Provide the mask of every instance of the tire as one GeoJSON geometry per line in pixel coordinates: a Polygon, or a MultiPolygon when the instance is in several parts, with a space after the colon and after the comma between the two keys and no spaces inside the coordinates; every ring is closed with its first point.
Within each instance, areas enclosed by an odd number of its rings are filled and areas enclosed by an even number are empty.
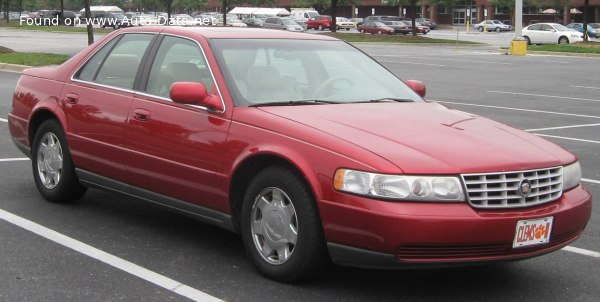
{"type": "Polygon", "coordinates": [[[485,31],[484,30],[484,28],[482,27],[478,27],[478,30],[481,32],[485,31]]]}
{"type": "Polygon", "coordinates": [[[569,44],[569,39],[567,37],[563,36],[559,38],[558,43],[559,44],[569,44]]]}
{"type": "Polygon", "coordinates": [[[346,28],[347,31],[350,31],[350,28],[346,28]]]}
{"type": "Polygon", "coordinates": [[[302,179],[291,169],[274,166],[259,172],[251,182],[246,192],[242,209],[241,224],[242,236],[246,252],[259,272],[267,277],[278,281],[287,282],[301,281],[314,276],[320,272],[328,261],[322,226],[315,201],[311,192],[302,179]]]}
{"type": "Polygon", "coordinates": [[[528,36],[524,36],[525,40],[526,38],[527,44],[528,45],[532,45],[530,38],[528,36]]]}
{"type": "Polygon", "coordinates": [[[33,174],[36,186],[41,195],[48,201],[52,202],[61,203],[73,202],[81,198],[88,189],[80,184],[75,172],[67,142],[63,131],[60,125],[56,120],[50,119],[41,124],[36,133],[33,142],[31,157],[33,174]]]}
{"type": "Polygon", "coordinates": [[[502,32],[501,31],[501,28],[499,27],[498,27],[494,30],[498,33],[502,32]]]}
{"type": "Polygon", "coordinates": [[[322,25],[319,25],[318,28],[318,30],[323,31],[324,29],[322,25]]]}
{"type": "Polygon", "coordinates": [[[381,30],[378,30],[377,34],[381,35],[382,34],[381,30]]]}

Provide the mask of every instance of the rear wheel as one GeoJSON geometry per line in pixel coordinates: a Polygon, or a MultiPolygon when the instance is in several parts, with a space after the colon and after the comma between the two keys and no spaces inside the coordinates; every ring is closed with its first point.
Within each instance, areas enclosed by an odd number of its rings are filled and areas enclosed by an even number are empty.
{"type": "Polygon", "coordinates": [[[569,44],[569,39],[567,37],[563,36],[559,38],[558,43],[559,44],[569,44]]]}
{"type": "Polygon", "coordinates": [[[251,182],[244,198],[241,221],[242,235],[246,251],[259,272],[268,277],[279,281],[290,282],[302,280],[317,274],[327,262],[327,256],[321,223],[315,201],[310,191],[302,179],[293,170],[283,167],[270,167],[258,173],[251,182]]]}
{"type": "Polygon", "coordinates": [[[318,28],[318,30],[323,31],[324,29],[322,25],[319,25],[318,28]]]}
{"type": "Polygon", "coordinates": [[[377,34],[381,35],[382,34],[381,30],[378,30],[377,34]]]}
{"type": "Polygon", "coordinates": [[[40,125],[34,137],[31,155],[33,174],[36,186],[41,195],[47,200],[51,202],[72,202],[81,198],[85,193],[87,188],[81,185],[77,178],[63,130],[60,125],[56,120],[47,120],[40,125]]]}
{"type": "Polygon", "coordinates": [[[478,30],[481,32],[485,31],[484,30],[484,28],[482,27],[478,27],[478,30]]]}
{"type": "Polygon", "coordinates": [[[530,38],[528,36],[524,36],[525,40],[526,38],[527,44],[528,45],[532,45],[530,38]]]}

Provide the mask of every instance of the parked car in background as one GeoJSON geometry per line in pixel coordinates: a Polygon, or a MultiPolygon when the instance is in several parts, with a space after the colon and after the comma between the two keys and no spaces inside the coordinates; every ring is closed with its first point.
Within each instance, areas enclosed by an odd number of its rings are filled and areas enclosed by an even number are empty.
{"type": "MultiPolygon", "coordinates": [[[[599,34],[599,29],[596,27],[595,29],[593,23],[588,23],[587,26],[587,32],[589,37],[597,38],[600,37],[599,34]]],[[[583,23],[571,23],[565,26],[568,28],[573,29],[579,32],[583,33],[583,23]]]]}
{"type": "Polygon", "coordinates": [[[247,25],[247,27],[264,27],[265,19],[264,20],[259,18],[249,17],[251,18],[245,18],[245,19],[241,21],[247,25]]]}
{"type": "Polygon", "coordinates": [[[127,17],[126,17],[124,13],[102,13],[104,14],[99,14],[96,18],[98,21],[102,28],[111,27],[116,29],[134,26],[127,17]]]}
{"type": "MultiPolygon", "coordinates": [[[[328,263],[387,269],[467,265],[522,260],[562,249],[581,237],[592,215],[592,195],[581,185],[581,167],[576,156],[545,139],[486,118],[424,100],[426,86],[420,81],[402,80],[371,57],[348,43],[323,35],[261,30],[208,29],[201,27],[138,27],[115,31],[59,66],[24,69],[14,91],[7,125],[14,145],[31,159],[32,177],[41,197],[53,203],[76,202],[91,188],[98,188],[133,196],[240,234],[245,251],[258,271],[267,277],[286,282],[303,280],[322,272],[328,263]]],[[[50,205],[55,211],[75,212],[78,208],[50,205]]],[[[215,247],[217,253],[230,253],[229,244],[215,247]]],[[[507,279],[528,267],[511,267],[507,279]]],[[[120,216],[110,210],[99,214],[120,216]]]]}
{"type": "Polygon", "coordinates": [[[352,29],[356,28],[356,24],[353,22],[352,22],[346,18],[342,17],[336,17],[336,28],[337,30],[342,29],[344,29],[348,31],[351,29],[352,29]]]}
{"type": "Polygon", "coordinates": [[[556,23],[536,23],[523,28],[522,35],[528,42],[528,44],[568,44],[583,41],[583,33],[577,31],[566,27],[566,26],[556,23]]]}
{"type": "Polygon", "coordinates": [[[320,15],[310,19],[305,22],[306,26],[306,29],[312,29],[321,30],[327,29],[331,30],[332,22],[331,16],[325,15],[320,15]]]}
{"type": "Polygon", "coordinates": [[[473,24],[473,28],[474,28],[481,32],[486,31],[484,30],[491,31],[499,32],[504,31],[511,31],[513,26],[505,24],[498,20],[486,20],[476,24],[473,24]]]}
{"type": "Polygon", "coordinates": [[[200,22],[195,18],[188,14],[176,14],[172,16],[172,20],[170,20],[172,25],[183,26],[192,26],[201,25],[201,22],[200,22]]]}
{"type": "Polygon", "coordinates": [[[360,31],[361,33],[382,34],[389,34],[391,35],[395,33],[395,32],[394,28],[384,24],[383,22],[375,21],[368,21],[370,22],[366,22],[361,26],[360,31]]]}
{"type": "Polygon", "coordinates": [[[305,28],[306,28],[306,21],[307,21],[312,18],[316,17],[320,15],[317,11],[311,8],[291,8],[290,13],[290,18],[305,28]]]}
{"type": "MultiPolygon", "coordinates": [[[[426,34],[430,31],[429,27],[421,25],[420,23],[416,22],[415,21],[415,26],[417,30],[417,34],[426,34]]],[[[413,29],[412,21],[410,20],[403,20],[405,21],[400,21],[409,26],[412,33],[412,27],[413,29]]]]}
{"type": "Polygon", "coordinates": [[[412,32],[412,27],[407,25],[402,21],[383,21],[382,23],[394,29],[396,35],[397,34],[401,34],[406,35],[412,32]]]}
{"type": "Polygon", "coordinates": [[[421,24],[421,25],[426,26],[430,28],[430,30],[434,30],[437,28],[438,24],[432,20],[431,20],[427,18],[417,18],[415,21],[421,24]]]}
{"type": "Polygon", "coordinates": [[[304,28],[293,20],[289,18],[285,17],[268,17],[264,22],[263,28],[284,30],[293,31],[304,31],[304,28]]]}

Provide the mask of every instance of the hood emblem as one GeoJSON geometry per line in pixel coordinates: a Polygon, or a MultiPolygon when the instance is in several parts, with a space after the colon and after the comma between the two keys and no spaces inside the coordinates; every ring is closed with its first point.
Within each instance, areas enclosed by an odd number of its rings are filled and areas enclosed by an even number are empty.
{"type": "Polygon", "coordinates": [[[518,188],[520,194],[524,197],[528,197],[531,193],[532,189],[532,185],[530,180],[526,178],[520,181],[518,188]]]}

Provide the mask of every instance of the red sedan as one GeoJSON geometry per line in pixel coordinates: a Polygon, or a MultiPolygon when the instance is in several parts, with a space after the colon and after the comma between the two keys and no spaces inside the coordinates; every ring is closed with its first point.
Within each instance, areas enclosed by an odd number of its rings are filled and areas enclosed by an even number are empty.
{"type": "Polygon", "coordinates": [[[327,36],[254,29],[182,27],[147,27],[116,30],[60,66],[26,69],[15,89],[8,125],[14,142],[32,161],[33,178],[41,196],[52,202],[73,202],[83,197],[88,188],[100,188],[137,197],[241,234],[248,256],[262,274],[281,281],[292,281],[310,277],[321,270],[326,262],[365,267],[392,268],[453,265],[524,259],[558,250],[577,239],[591,217],[592,195],[580,184],[581,170],[576,156],[539,137],[478,116],[451,109],[423,99],[426,87],[419,81],[403,81],[354,46],[327,36]]]}
{"type": "Polygon", "coordinates": [[[365,23],[361,26],[359,30],[361,33],[382,34],[390,34],[390,35],[395,33],[395,29],[392,27],[385,24],[381,22],[376,21],[374,22],[369,22],[365,23]]]}
{"type": "Polygon", "coordinates": [[[321,30],[327,29],[331,30],[332,24],[332,20],[331,16],[325,15],[320,15],[315,17],[311,18],[305,22],[307,27],[307,29],[312,29],[321,30]]]}

